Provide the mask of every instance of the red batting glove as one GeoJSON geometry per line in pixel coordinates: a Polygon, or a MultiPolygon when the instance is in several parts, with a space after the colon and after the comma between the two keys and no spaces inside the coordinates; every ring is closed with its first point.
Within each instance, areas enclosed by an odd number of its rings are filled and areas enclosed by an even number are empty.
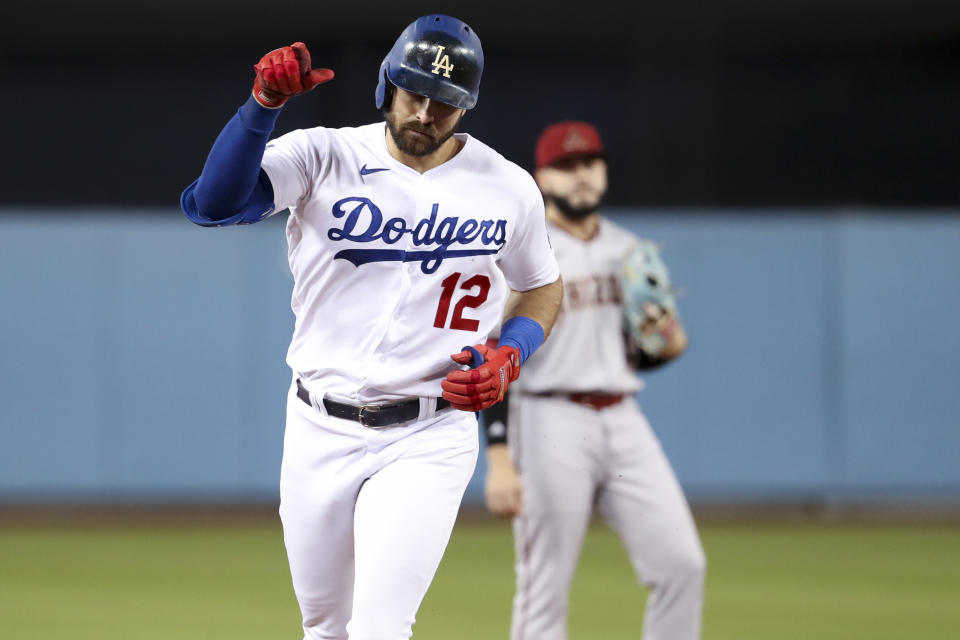
{"type": "MultiPolygon", "coordinates": [[[[518,378],[520,370],[520,353],[516,348],[509,346],[501,346],[495,349],[484,345],[475,345],[475,349],[484,357],[484,363],[472,369],[452,371],[441,384],[443,390],[442,397],[450,402],[454,408],[465,411],[477,411],[485,409],[503,400],[509,384],[518,378]]],[[[462,365],[470,364],[472,355],[470,351],[465,350],[451,356],[452,360],[462,365]]]]}
{"type": "Polygon", "coordinates": [[[329,69],[311,69],[311,56],[304,43],[296,42],[290,46],[279,48],[267,54],[254,66],[256,77],[253,89],[253,96],[262,106],[273,109],[280,108],[292,96],[308,92],[318,85],[331,80],[335,73],[329,69]]]}

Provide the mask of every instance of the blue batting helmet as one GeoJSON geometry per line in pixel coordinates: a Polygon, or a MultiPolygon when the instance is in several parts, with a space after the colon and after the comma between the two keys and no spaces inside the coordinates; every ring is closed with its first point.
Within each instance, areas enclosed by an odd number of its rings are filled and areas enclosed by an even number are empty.
{"type": "Polygon", "coordinates": [[[404,30],[382,62],[375,95],[377,109],[382,108],[387,101],[388,83],[409,91],[458,108],[471,109],[477,101],[484,60],[480,41],[473,29],[460,20],[446,15],[435,14],[419,18],[404,30]]]}

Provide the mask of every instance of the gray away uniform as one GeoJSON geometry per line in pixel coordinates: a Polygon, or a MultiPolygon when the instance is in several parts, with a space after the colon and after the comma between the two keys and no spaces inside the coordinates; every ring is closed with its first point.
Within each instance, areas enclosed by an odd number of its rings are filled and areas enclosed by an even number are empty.
{"type": "MultiPolygon", "coordinates": [[[[642,386],[629,363],[622,330],[622,308],[618,282],[621,261],[637,240],[628,231],[603,218],[597,236],[585,242],[552,225],[548,227],[565,286],[563,309],[546,343],[528,360],[519,379],[511,386],[508,402],[510,455],[520,474],[523,488],[523,514],[514,519],[517,588],[513,605],[511,640],[566,640],[569,590],[582,544],[594,506],[623,541],[640,582],[650,589],[642,631],[645,640],[692,640],[700,637],[705,557],[683,492],[658,440],[633,396],[642,386]]],[[[503,441],[506,418],[494,408],[486,412],[488,440],[503,441]]]]}

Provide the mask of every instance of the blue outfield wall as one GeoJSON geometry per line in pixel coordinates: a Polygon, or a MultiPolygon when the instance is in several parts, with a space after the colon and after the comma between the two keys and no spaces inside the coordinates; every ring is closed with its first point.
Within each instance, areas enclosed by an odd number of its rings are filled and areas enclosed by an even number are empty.
{"type": "MultiPolygon", "coordinates": [[[[649,376],[640,400],[689,494],[695,499],[960,499],[960,212],[706,211],[619,211],[610,212],[619,223],[662,243],[674,281],[681,288],[680,311],[692,343],[683,359],[649,376]]],[[[291,375],[283,360],[293,321],[282,219],[277,218],[252,227],[209,230],[190,225],[177,210],[132,211],[81,209],[50,211],[0,209],[0,501],[63,500],[273,500],[277,496],[285,398],[291,375]]],[[[481,500],[482,462],[468,492],[468,500],[481,500]]]]}

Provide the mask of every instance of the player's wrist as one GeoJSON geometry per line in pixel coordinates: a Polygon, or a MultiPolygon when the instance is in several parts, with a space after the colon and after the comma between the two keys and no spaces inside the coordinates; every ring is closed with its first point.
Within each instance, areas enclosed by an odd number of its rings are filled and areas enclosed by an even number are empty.
{"type": "Polygon", "coordinates": [[[488,466],[491,470],[512,469],[513,464],[509,454],[509,450],[507,444],[492,444],[487,447],[486,458],[488,466]]]}
{"type": "Polygon", "coordinates": [[[270,134],[274,129],[281,110],[277,108],[266,107],[257,100],[255,95],[251,94],[247,100],[241,107],[239,111],[240,118],[246,128],[252,132],[264,134],[270,134]]]}
{"type": "Polygon", "coordinates": [[[543,328],[537,321],[525,316],[516,316],[507,320],[502,327],[498,347],[507,346],[513,347],[519,352],[521,365],[544,343],[545,333],[543,328]]]}
{"type": "Polygon", "coordinates": [[[487,446],[487,459],[501,459],[508,454],[508,447],[506,443],[493,443],[487,446]]]}
{"type": "Polygon", "coordinates": [[[255,83],[252,89],[251,94],[252,98],[262,107],[266,109],[277,110],[281,109],[286,103],[289,97],[276,94],[262,87],[259,83],[255,83]]]}

